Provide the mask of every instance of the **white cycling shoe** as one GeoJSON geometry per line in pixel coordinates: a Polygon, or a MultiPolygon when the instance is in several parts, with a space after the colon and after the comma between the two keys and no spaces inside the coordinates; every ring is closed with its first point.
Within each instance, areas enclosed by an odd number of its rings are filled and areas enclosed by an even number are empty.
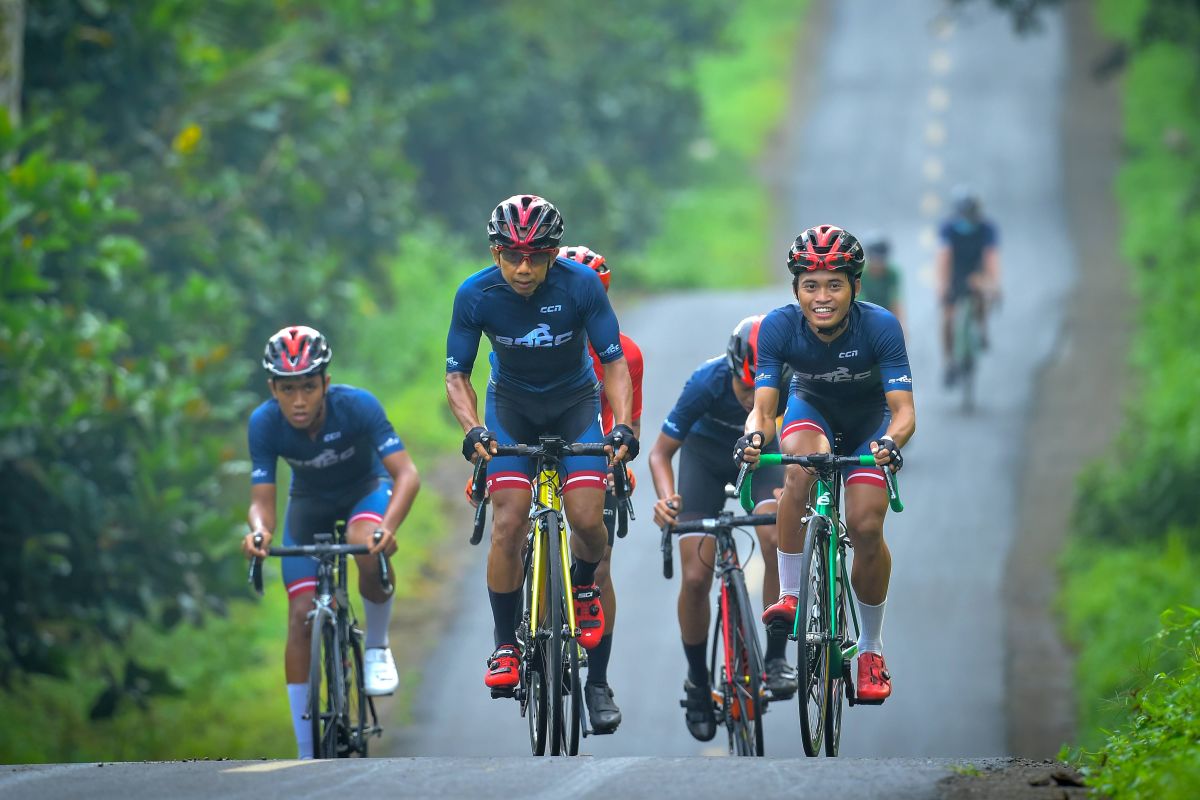
{"type": "Polygon", "coordinates": [[[393,694],[398,687],[399,682],[398,675],[390,648],[386,647],[379,648],[368,648],[365,652],[365,661],[364,666],[366,694],[370,696],[381,696],[393,694]]]}

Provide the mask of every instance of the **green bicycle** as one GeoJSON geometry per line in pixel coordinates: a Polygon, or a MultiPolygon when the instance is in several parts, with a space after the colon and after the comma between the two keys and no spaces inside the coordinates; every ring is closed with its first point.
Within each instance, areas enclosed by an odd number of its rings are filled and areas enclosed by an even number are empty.
{"type": "MultiPolygon", "coordinates": [[[[788,638],[797,642],[798,701],[805,755],[818,756],[823,746],[827,756],[837,756],[840,741],[843,698],[850,705],[880,703],[856,699],[850,668],[857,651],[859,623],[846,564],[846,551],[851,543],[841,519],[842,467],[876,466],[874,455],[846,456],[824,453],[805,456],[763,453],[759,465],[793,464],[808,467],[817,472],[808,506],[802,561],[803,582],[796,619],[788,638]],[[852,623],[853,635],[846,619],[852,623]]],[[[891,510],[903,511],[896,480],[890,469],[883,468],[891,510]]],[[[746,479],[739,484],[741,505],[748,510],[754,508],[751,496],[752,472],[746,472],[746,479]]]]}
{"type": "Polygon", "coordinates": [[[973,294],[956,303],[953,320],[953,367],[955,379],[962,391],[962,411],[967,414],[974,410],[975,404],[978,360],[983,348],[983,338],[978,317],[980,306],[984,303],[983,298],[973,294]]]}

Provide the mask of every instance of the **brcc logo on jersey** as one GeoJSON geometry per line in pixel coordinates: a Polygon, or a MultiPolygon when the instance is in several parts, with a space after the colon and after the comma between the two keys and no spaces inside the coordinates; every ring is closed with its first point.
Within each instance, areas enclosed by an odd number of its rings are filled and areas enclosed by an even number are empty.
{"type": "Polygon", "coordinates": [[[381,452],[387,448],[400,444],[400,440],[398,436],[393,435],[385,440],[382,444],[377,447],[377,450],[381,452]]]}
{"type": "Polygon", "coordinates": [[[888,384],[898,383],[911,384],[913,379],[908,375],[903,375],[898,377],[889,379],[888,384]]]}
{"type": "Polygon", "coordinates": [[[600,354],[601,357],[613,355],[620,351],[620,345],[617,343],[613,343],[600,354]]]}
{"type": "Polygon", "coordinates": [[[520,346],[536,348],[557,346],[573,339],[574,331],[569,331],[562,334],[555,335],[550,332],[549,324],[542,323],[522,337],[515,338],[496,335],[495,340],[500,344],[511,346],[520,346]]]}

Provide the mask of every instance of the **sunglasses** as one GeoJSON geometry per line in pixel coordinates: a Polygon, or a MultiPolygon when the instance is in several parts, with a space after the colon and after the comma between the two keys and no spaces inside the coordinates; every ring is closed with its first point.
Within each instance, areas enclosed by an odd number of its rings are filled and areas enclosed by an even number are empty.
{"type": "Polygon", "coordinates": [[[554,259],[558,251],[554,249],[527,251],[518,250],[507,248],[498,248],[498,257],[505,265],[518,268],[523,261],[528,260],[531,266],[535,268],[547,267],[554,259]]]}

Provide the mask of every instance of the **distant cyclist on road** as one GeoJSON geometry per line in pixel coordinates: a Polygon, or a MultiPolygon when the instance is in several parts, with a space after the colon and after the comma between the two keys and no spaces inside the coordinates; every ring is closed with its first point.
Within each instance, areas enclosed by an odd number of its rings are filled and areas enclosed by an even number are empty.
{"type": "MultiPolygon", "coordinates": [[[[821,225],[806,230],[794,241],[787,258],[797,304],[775,309],[763,321],[759,338],[754,405],[734,452],[735,463],[756,462],[763,447],[773,441],[783,366],[796,370],[780,436],[783,452],[802,455],[833,451],[834,433],[842,433],[842,455],[874,454],[879,463],[898,471],[903,462],[900,450],[915,432],[912,380],[902,330],[894,315],[879,306],[857,301],[865,255],[857,238],[837,226],[821,225]]],[[[860,628],[857,693],[864,700],[883,700],[891,694],[891,678],[882,655],[882,627],[892,559],[883,536],[883,523],[889,502],[881,469],[857,467],[844,471],[846,525],[854,551],[851,581],[858,599],[860,628]]],[[[803,519],[815,476],[801,466],[788,466],[778,510],[780,599],[763,613],[764,624],[792,629],[802,582],[803,519]]]]}
{"type": "MultiPolygon", "coordinates": [[[[753,406],[757,348],[763,316],[751,316],[740,321],[730,337],[725,355],[708,360],[694,371],[664,423],[648,459],[658,499],[654,508],[655,524],[661,527],[672,523],[714,516],[726,505],[725,485],[735,481],[738,467],[730,463],[727,456],[741,434],[747,413],[753,406]],[[671,458],[681,451],[677,485],[671,458]]],[[[678,616],[688,672],[684,685],[685,722],[690,733],[701,742],[715,737],[716,725],[707,657],[711,591],[715,558],[713,538],[699,533],[680,535],[681,582],[678,603],[678,616]]],[[[767,686],[774,699],[785,699],[796,692],[797,675],[785,659],[787,632],[773,632],[768,638],[766,653],[767,686]]],[[[763,597],[765,606],[778,596],[779,586],[776,557],[777,535],[775,526],[758,526],[757,530],[764,562],[763,597]]],[[[764,467],[752,483],[756,513],[774,513],[776,492],[784,485],[781,467],[764,467]]],[[[786,385],[790,371],[786,366],[781,381],[786,385]]]]}
{"type": "MultiPolygon", "coordinates": [[[[345,520],[347,542],[369,545],[371,554],[356,557],[365,621],[365,691],[372,696],[393,694],[399,681],[387,637],[393,597],[381,587],[377,554],[395,552],[395,531],[406,518],[420,485],[417,470],[377,399],[366,390],[331,382],[327,370],[333,354],[324,336],[311,327],[295,326],[281,329],[268,340],[262,362],[272,396],[251,414],[248,436],[252,470],[251,502],[248,513],[249,532],[242,543],[247,557],[265,557],[276,530],[276,467],[279,457],[287,461],[293,471],[283,529],[283,546],[311,544],[315,533],[332,533],[337,520],[345,520]],[[378,544],[373,540],[376,530],[382,534],[378,544]]],[[[316,589],[316,561],[301,557],[285,557],[281,564],[289,602],[285,668],[289,702],[300,759],[313,757],[312,729],[307,714],[311,629],[307,619],[316,589]]]]}
{"type": "MultiPolygon", "coordinates": [[[[596,583],[599,589],[605,620],[605,632],[598,645],[589,652],[587,679],[584,686],[584,694],[593,730],[597,734],[613,733],[621,722],[621,714],[607,680],[607,668],[610,661],[617,606],[611,575],[611,556],[616,532],[618,501],[610,486],[605,496],[604,520],[608,535],[608,546],[596,573],[596,583]]],[[[628,363],[632,384],[631,427],[636,438],[641,439],[643,358],[640,349],[632,339],[621,332],[620,345],[628,363]]],[[[607,293],[612,274],[604,256],[583,245],[560,248],[559,256],[585,265],[597,273],[607,293]]],[[[601,430],[607,436],[613,429],[613,414],[606,395],[601,392],[601,430]]],[[[604,365],[590,341],[588,349],[596,379],[604,381],[604,365]]],[[[627,472],[630,489],[634,486],[632,472],[627,472]]]]}
{"type": "MultiPolygon", "coordinates": [[[[495,508],[487,570],[487,583],[495,630],[495,649],[488,660],[484,683],[496,694],[519,684],[519,654],[515,630],[523,577],[522,557],[531,499],[533,460],[521,457],[493,457],[494,444],[536,443],[542,434],[556,434],[570,442],[609,443],[615,463],[637,456],[638,441],[632,429],[632,381],[620,339],[618,323],[597,273],[587,266],[557,256],[565,226],[556,206],[535,195],[514,195],[493,209],[487,228],[494,263],[466,279],[457,290],[447,342],[446,383],[449,406],[465,432],[463,456],[487,459],[487,488],[495,508]],[[481,336],[487,334],[493,349],[483,425],[479,419],[478,399],[470,380],[481,336]],[[603,366],[603,391],[613,411],[614,425],[607,437],[601,432],[599,392],[586,344],[594,347],[603,366]]],[[[603,457],[575,456],[564,459],[563,505],[571,530],[571,577],[581,644],[591,650],[599,645],[606,629],[596,573],[608,545],[603,513],[608,468],[603,457]]]]}
{"type": "Polygon", "coordinates": [[[952,202],[953,213],[940,227],[941,246],[937,256],[937,276],[939,296],[942,304],[942,339],[945,386],[952,386],[957,379],[954,357],[954,321],[957,304],[970,301],[978,326],[981,347],[987,348],[986,312],[988,305],[997,303],[1000,296],[1001,272],[997,230],[994,224],[983,216],[979,199],[969,188],[959,187],[954,190],[952,202]]]}
{"type": "Polygon", "coordinates": [[[904,318],[902,298],[902,280],[900,270],[890,261],[890,242],[881,233],[873,233],[864,238],[866,258],[866,266],[863,277],[862,290],[857,299],[866,302],[870,302],[887,309],[904,325],[904,318]]]}

